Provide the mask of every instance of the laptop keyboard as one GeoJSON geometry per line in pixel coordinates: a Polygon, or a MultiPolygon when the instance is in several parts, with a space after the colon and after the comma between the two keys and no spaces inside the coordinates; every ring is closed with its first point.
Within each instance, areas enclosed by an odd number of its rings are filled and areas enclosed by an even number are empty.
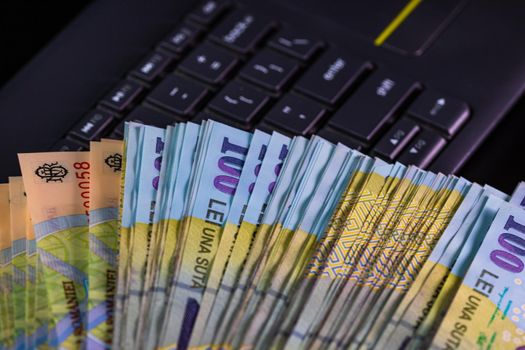
{"type": "Polygon", "coordinates": [[[199,122],[210,118],[248,130],[256,128],[267,131],[277,131],[290,135],[310,135],[316,133],[334,142],[341,142],[351,147],[388,160],[427,167],[468,120],[470,112],[467,104],[386,67],[379,62],[371,62],[325,41],[226,1],[207,0],[186,16],[185,20],[166,36],[110,91],[54,146],[54,150],[79,150],[87,147],[89,142],[103,137],[122,138],[125,121],[135,121],[162,127],[181,121],[199,122]]]}

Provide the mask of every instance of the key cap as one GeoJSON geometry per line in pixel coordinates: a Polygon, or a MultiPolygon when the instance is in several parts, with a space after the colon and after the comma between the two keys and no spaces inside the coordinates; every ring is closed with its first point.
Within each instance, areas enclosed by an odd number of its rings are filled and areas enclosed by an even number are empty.
{"type": "Polygon", "coordinates": [[[455,98],[449,97],[434,90],[424,90],[417,98],[413,104],[409,106],[408,113],[422,121],[431,125],[443,131],[449,136],[453,136],[465,122],[469,116],[469,108],[467,104],[455,98]]]}
{"type": "Polygon", "coordinates": [[[369,68],[369,64],[357,58],[349,56],[335,50],[331,50],[324,53],[316,63],[314,63],[298,82],[295,87],[296,90],[319,100],[330,105],[334,105],[357,79],[362,74],[369,68]]]}
{"type": "Polygon", "coordinates": [[[290,28],[284,28],[277,35],[270,40],[268,45],[284,53],[304,61],[310,60],[315,53],[323,46],[323,41],[310,37],[304,35],[298,31],[290,28]]]}
{"type": "Polygon", "coordinates": [[[144,124],[151,125],[162,128],[165,128],[169,125],[182,121],[182,119],[178,119],[164,113],[157,111],[146,106],[138,106],[128,114],[122,122],[114,129],[113,134],[122,137],[124,134],[124,128],[125,122],[135,122],[144,124]]]}
{"type": "Polygon", "coordinates": [[[186,24],[182,24],[166,37],[160,44],[162,48],[180,55],[189,49],[195,42],[200,33],[200,30],[193,26],[186,24]]]}
{"type": "Polygon", "coordinates": [[[401,119],[394,125],[390,129],[381,139],[375,147],[374,152],[389,160],[394,160],[397,156],[418,132],[420,128],[415,122],[409,119],[401,119]]]}
{"type": "Polygon", "coordinates": [[[190,13],[188,18],[204,26],[208,26],[215,22],[222,13],[229,7],[230,3],[229,1],[215,0],[209,0],[203,2],[195,9],[190,13]]]}
{"type": "Polygon", "coordinates": [[[446,143],[445,139],[433,131],[425,130],[418,135],[413,141],[408,148],[406,148],[399,158],[398,161],[406,165],[414,165],[423,168],[427,167],[430,163],[444,147],[446,143]]]}
{"type": "Polygon", "coordinates": [[[99,139],[107,133],[109,125],[115,120],[112,115],[104,111],[99,110],[95,110],[91,111],[81,119],[81,121],[76,124],[70,132],[69,134],[74,137],[86,143],[99,139]]]}
{"type": "Polygon", "coordinates": [[[51,148],[51,151],[61,152],[70,151],[83,151],[86,149],[84,146],[77,142],[73,140],[68,139],[64,139],[59,141],[51,148]]]}
{"type": "Polygon", "coordinates": [[[237,81],[233,81],[226,86],[210,103],[208,107],[234,120],[243,125],[248,125],[252,123],[269,99],[269,97],[264,93],[243,83],[237,81]]]}
{"type": "Polygon", "coordinates": [[[318,103],[298,96],[293,93],[288,94],[275,105],[265,117],[264,121],[291,132],[295,134],[306,135],[316,130],[316,127],[325,115],[327,111],[318,103]]]}
{"type": "Polygon", "coordinates": [[[232,13],[220,23],[210,34],[210,38],[218,43],[238,52],[242,54],[246,54],[252,51],[258,44],[269,32],[275,25],[271,20],[249,12],[239,10],[232,13]]]}
{"type": "Polygon", "coordinates": [[[187,78],[174,74],[166,77],[150,94],[147,98],[149,102],[169,111],[179,116],[189,116],[203,100],[206,97],[208,90],[199,84],[187,78]]]}
{"type": "Polygon", "coordinates": [[[238,61],[234,55],[227,51],[209,43],[204,43],[197,48],[179,65],[179,69],[204,81],[211,84],[216,84],[222,81],[236,65],[238,61]]]}
{"type": "Polygon", "coordinates": [[[135,77],[139,79],[148,83],[152,83],[158,79],[161,75],[163,73],[167,71],[169,66],[173,63],[173,56],[164,52],[158,50],[149,54],[130,74],[135,77]]]}
{"type": "Polygon", "coordinates": [[[270,50],[266,49],[259,53],[245,65],[240,74],[243,78],[272,91],[277,92],[281,91],[287,82],[297,73],[299,66],[297,62],[292,59],[288,58],[270,50]]]}
{"type": "Polygon", "coordinates": [[[328,127],[324,127],[316,133],[318,135],[325,139],[334,143],[334,144],[341,143],[345,145],[350,148],[358,151],[363,149],[363,145],[354,139],[346,135],[336,131],[328,127]]]}
{"type": "Polygon", "coordinates": [[[364,83],[343,105],[330,120],[330,126],[344,132],[346,132],[366,142],[370,142],[389,119],[391,119],[402,104],[410,95],[414,90],[416,86],[412,80],[397,75],[382,69],[376,71],[369,76],[364,83]]]}
{"type": "Polygon", "coordinates": [[[138,83],[128,80],[124,80],[118,84],[115,88],[100,101],[100,104],[115,111],[120,112],[130,108],[135,102],[139,99],[143,89],[138,83]]]}

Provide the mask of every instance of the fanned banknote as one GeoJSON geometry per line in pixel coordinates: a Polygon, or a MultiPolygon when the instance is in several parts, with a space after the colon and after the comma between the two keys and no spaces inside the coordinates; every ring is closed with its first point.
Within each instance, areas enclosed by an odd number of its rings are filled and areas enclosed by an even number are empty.
{"type": "MultiPolygon", "coordinates": [[[[263,161],[271,136],[262,132],[256,131],[253,136],[242,169],[231,205],[231,209],[227,216],[217,249],[217,253],[214,259],[209,273],[209,277],[203,295],[199,310],[192,333],[192,337],[199,338],[205,331],[206,327],[212,327],[212,325],[207,325],[208,316],[214,304],[214,300],[221,283],[221,278],[225,269],[231,254],[233,247],[238,235],[240,225],[244,215],[258,175],[258,169],[263,161]]],[[[190,345],[194,346],[195,340],[190,339],[190,345]]]]}
{"type": "Polygon", "coordinates": [[[14,311],[12,305],[12,300],[13,296],[12,292],[13,288],[12,261],[12,251],[10,231],[9,187],[9,184],[0,184],[0,294],[0,320],[1,328],[0,340],[5,347],[12,347],[15,341],[14,324],[14,311]]]}
{"type": "Polygon", "coordinates": [[[153,253],[154,265],[152,265],[151,280],[148,291],[150,299],[147,305],[147,312],[145,328],[144,346],[149,348],[154,347],[158,340],[167,300],[167,295],[174,271],[174,257],[178,241],[177,236],[185,208],[184,203],[188,196],[191,173],[194,163],[194,154],[199,138],[200,127],[196,124],[188,123],[173,133],[177,140],[173,144],[177,154],[172,164],[166,171],[164,176],[172,180],[171,185],[166,187],[165,208],[164,213],[159,214],[159,228],[160,232],[158,240],[155,244],[157,251],[153,253]]]}
{"type": "Polygon", "coordinates": [[[523,316],[525,312],[525,290],[523,284],[523,279],[525,248],[525,211],[521,208],[512,204],[500,202],[500,206],[494,219],[475,257],[472,261],[458,290],[432,342],[431,348],[440,349],[444,348],[467,349],[473,348],[490,349],[524,349],[525,341],[523,334],[525,327],[525,320],[523,316]]]}
{"type": "Polygon", "coordinates": [[[26,284],[27,257],[26,224],[26,214],[27,210],[25,193],[21,177],[9,177],[10,229],[12,253],[12,295],[14,326],[14,349],[23,349],[29,346],[26,343],[26,318],[25,314],[26,284]]]}
{"type": "Polygon", "coordinates": [[[44,275],[48,301],[51,311],[51,323],[47,340],[50,345],[67,349],[79,349],[84,345],[87,302],[88,274],[88,221],[90,177],[89,152],[52,152],[51,153],[19,154],[24,185],[28,200],[28,207],[35,230],[38,252],[44,275]]]}
{"type": "Polygon", "coordinates": [[[90,348],[110,348],[113,330],[113,312],[117,278],[118,220],[118,210],[120,202],[120,184],[122,168],[122,143],[118,141],[103,140],[102,142],[91,142],[90,147],[90,193],[89,228],[89,266],[88,270],[89,288],[87,327],[88,332],[86,346],[90,348]]]}
{"type": "Polygon", "coordinates": [[[174,276],[174,285],[170,292],[170,299],[162,333],[160,347],[175,348],[179,339],[188,342],[202,297],[217,250],[222,231],[236,190],[252,136],[252,134],[212,121],[205,124],[209,137],[202,141],[203,145],[200,151],[199,162],[196,172],[195,190],[191,191],[194,199],[190,199],[191,210],[188,214],[183,235],[187,236],[182,243],[183,247],[181,259],[174,276]],[[189,235],[193,236],[190,240],[189,235]]]}
{"type": "Polygon", "coordinates": [[[209,332],[208,328],[217,331],[224,323],[222,318],[226,311],[231,297],[237,285],[240,275],[252,246],[258,226],[262,220],[262,215],[275,186],[275,182],[289,151],[290,138],[274,132],[263,154],[257,158],[262,161],[256,171],[257,178],[251,189],[251,195],[242,216],[237,235],[232,247],[213,302],[213,307],[207,316],[205,326],[196,330],[195,338],[201,337],[200,344],[205,346],[216,345],[221,342],[219,337],[214,337],[214,332],[209,332]]]}
{"type": "Polygon", "coordinates": [[[473,232],[479,232],[472,229],[484,207],[485,202],[490,194],[501,196],[506,196],[490,188],[484,188],[474,183],[470,188],[459,208],[420,272],[390,320],[385,332],[381,335],[380,340],[376,345],[380,347],[386,344],[394,348],[400,348],[408,343],[416,331],[425,337],[429,334],[423,330],[432,318],[430,311],[435,301],[449,277],[450,271],[458,259],[459,254],[467,240],[473,232]]]}
{"type": "Polygon", "coordinates": [[[525,349],[525,305],[523,285],[525,261],[525,183],[519,184],[511,197],[487,185],[482,186],[452,175],[436,173],[398,163],[389,163],[316,136],[308,138],[244,131],[210,120],[199,123],[177,123],[165,129],[131,122],[125,124],[124,141],[104,139],[90,143],[90,152],[60,152],[19,154],[22,177],[9,177],[9,184],[0,184],[0,350],[51,349],[338,349],[525,349]]]}

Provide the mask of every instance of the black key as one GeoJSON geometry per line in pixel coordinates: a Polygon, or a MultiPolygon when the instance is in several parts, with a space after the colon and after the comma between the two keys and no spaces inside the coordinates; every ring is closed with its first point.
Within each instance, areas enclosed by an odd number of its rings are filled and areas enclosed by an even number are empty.
{"type": "Polygon", "coordinates": [[[128,80],[124,80],[118,84],[115,88],[100,101],[102,105],[118,112],[124,111],[130,107],[139,99],[143,89],[138,83],[128,80]]]}
{"type": "Polygon", "coordinates": [[[457,99],[446,96],[434,90],[425,90],[417,98],[413,104],[407,109],[409,114],[443,131],[449,136],[454,135],[469,117],[469,108],[467,104],[457,99]]]}
{"type": "Polygon", "coordinates": [[[204,43],[197,48],[179,65],[179,69],[204,81],[211,84],[216,84],[222,81],[233,68],[234,68],[238,61],[234,55],[227,51],[209,43],[204,43]]]}
{"type": "Polygon", "coordinates": [[[299,66],[296,61],[269,50],[264,50],[256,55],[255,57],[246,64],[240,73],[242,77],[252,82],[275,92],[281,91],[285,84],[295,75],[299,68],[299,66]]]}
{"type": "Polygon", "coordinates": [[[394,160],[397,156],[413,138],[418,132],[420,128],[415,122],[409,119],[402,119],[393,126],[390,129],[381,139],[373,150],[378,154],[390,160],[394,160]]]}
{"type": "Polygon", "coordinates": [[[233,81],[226,86],[210,103],[208,107],[244,125],[250,124],[256,117],[267,102],[268,102],[269,98],[266,94],[251,87],[243,83],[233,81]]]}
{"type": "Polygon", "coordinates": [[[433,131],[425,130],[418,135],[409,146],[401,155],[398,160],[402,163],[408,165],[414,165],[423,168],[429,165],[432,160],[433,160],[446,144],[445,139],[433,131]]]}
{"type": "Polygon", "coordinates": [[[317,39],[306,36],[302,34],[298,31],[290,28],[284,28],[275,37],[270,40],[269,45],[270,46],[282,52],[304,61],[308,60],[323,46],[323,42],[317,39]]]}
{"type": "Polygon", "coordinates": [[[152,109],[145,106],[139,106],[129,113],[126,117],[114,130],[113,134],[116,136],[123,136],[124,132],[124,126],[125,122],[135,122],[158,127],[164,128],[177,122],[181,121],[166,114],[152,109]]]}
{"type": "Polygon", "coordinates": [[[208,90],[199,84],[187,78],[177,75],[169,75],[150,93],[147,99],[150,103],[157,105],[180,116],[187,116],[191,114],[207,95],[208,90]]]}
{"type": "Polygon", "coordinates": [[[295,134],[306,135],[314,131],[316,127],[325,115],[327,111],[318,103],[298,96],[294,94],[288,94],[275,105],[265,117],[264,121],[291,132],[295,134]]]}
{"type": "Polygon", "coordinates": [[[164,52],[160,51],[154,51],[147,56],[131,73],[131,75],[144,81],[148,83],[154,82],[163,73],[167,71],[168,67],[172,64],[173,60],[173,56],[164,52]]]}
{"type": "Polygon", "coordinates": [[[339,132],[328,127],[322,129],[316,134],[336,144],[341,143],[352,149],[357,150],[363,150],[363,145],[354,139],[345,134],[339,132]]]}
{"type": "Polygon", "coordinates": [[[89,141],[98,140],[107,133],[109,125],[113,122],[114,119],[112,115],[104,111],[97,110],[93,110],[83,117],[81,121],[75,125],[71,131],[70,130],[70,135],[79,139],[84,142],[89,143],[89,141]]]}
{"type": "Polygon", "coordinates": [[[189,49],[195,42],[197,38],[200,33],[200,30],[193,26],[186,24],[182,24],[162,41],[160,45],[163,48],[180,55],[189,49]]]}
{"type": "Polygon", "coordinates": [[[252,51],[274,26],[274,24],[271,20],[249,12],[239,10],[232,13],[217,26],[210,35],[211,39],[236,51],[242,54],[246,54],[252,51]]]}
{"type": "Polygon", "coordinates": [[[194,10],[190,13],[188,18],[204,26],[208,26],[214,22],[229,6],[229,1],[219,0],[208,0],[203,2],[194,10]]]}
{"type": "Polygon", "coordinates": [[[324,53],[320,58],[304,75],[297,83],[295,89],[328,104],[335,104],[364,71],[369,68],[368,64],[361,60],[347,55],[334,50],[331,50],[324,53]]]}
{"type": "Polygon", "coordinates": [[[348,133],[365,141],[370,142],[387,121],[392,118],[394,114],[415,89],[415,85],[413,81],[396,75],[384,70],[376,70],[337,112],[330,121],[330,126],[348,133]]]}
{"type": "Polygon", "coordinates": [[[52,147],[51,151],[63,152],[66,151],[81,151],[85,150],[85,147],[79,143],[73,140],[67,139],[63,139],[58,142],[52,147]]]}

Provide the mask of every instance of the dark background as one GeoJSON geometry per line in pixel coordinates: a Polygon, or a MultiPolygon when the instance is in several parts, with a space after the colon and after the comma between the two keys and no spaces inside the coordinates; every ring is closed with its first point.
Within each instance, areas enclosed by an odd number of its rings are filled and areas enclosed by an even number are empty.
{"type": "MultiPolygon", "coordinates": [[[[10,1],[2,0],[0,6],[0,87],[16,73],[36,53],[77,15],[90,1],[85,0],[61,1],[52,0],[42,1],[10,1]]],[[[521,162],[525,158],[523,154],[525,150],[525,99],[522,99],[509,115],[463,168],[459,174],[470,180],[485,184],[489,184],[508,193],[510,193],[518,182],[525,179],[525,168],[521,162]]]]}

